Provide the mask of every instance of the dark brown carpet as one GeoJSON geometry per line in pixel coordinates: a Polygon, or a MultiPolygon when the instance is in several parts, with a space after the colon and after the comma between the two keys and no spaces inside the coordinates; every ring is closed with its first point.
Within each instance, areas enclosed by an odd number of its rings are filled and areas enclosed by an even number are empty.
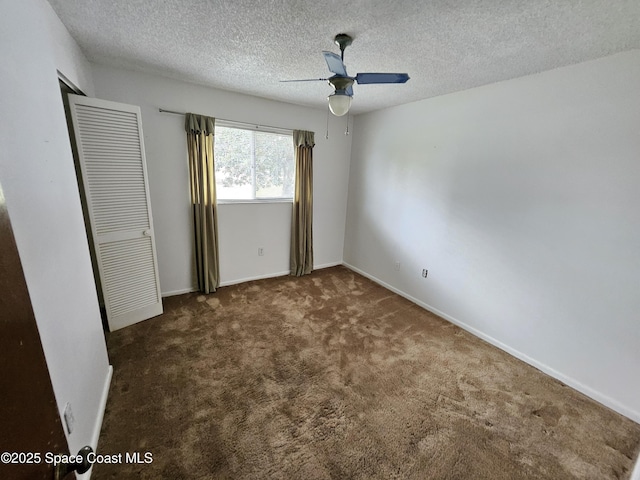
{"type": "Polygon", "coordinates": [[[612,479],[627,478],[640,444],[640,426],[434,315],[345,268],[336,266],[301,278],[283,277],[222,288],[212,295],[189,294],[165,299],[166,314],[108,335],[108,347],[114,373],[98,453],[152,452],[152,464],[95,465],[92,479],[181,479],[612,479]]]}

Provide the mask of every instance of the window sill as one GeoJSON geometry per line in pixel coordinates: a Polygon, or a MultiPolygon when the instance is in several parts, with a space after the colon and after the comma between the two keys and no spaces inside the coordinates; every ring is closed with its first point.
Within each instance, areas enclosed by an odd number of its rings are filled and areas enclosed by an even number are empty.
{"type": "Polygon", "coordinates": [[[217,203],[218,205],[241,204],[263,204],[286,203],[293,203],[293,198],[270,198],[268,199],[234,199],[218,200],[217,203]]]}

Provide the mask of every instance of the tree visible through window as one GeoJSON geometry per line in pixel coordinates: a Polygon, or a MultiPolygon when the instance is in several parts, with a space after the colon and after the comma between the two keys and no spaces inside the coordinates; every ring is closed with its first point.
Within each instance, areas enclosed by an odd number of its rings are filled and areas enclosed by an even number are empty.
{"type": "Polygon", "coordinates": [[[294,178],[294,150],[291,135],[219,126],[215,126],[214,149],[217,196],[219,200],[284,199],[293,198],[294,178]]]}

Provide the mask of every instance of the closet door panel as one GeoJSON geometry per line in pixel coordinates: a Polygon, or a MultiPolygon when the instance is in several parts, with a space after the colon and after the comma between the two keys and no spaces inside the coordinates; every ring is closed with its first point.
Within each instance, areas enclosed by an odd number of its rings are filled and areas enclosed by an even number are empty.
{"type": "Polygon", "coordinates": [[[112,331],[163,313],[162,308],[151,207],[150,203],[140,111],[139,107],[69,94],[69,100],[87,206],[109,326],[112,331]]]}

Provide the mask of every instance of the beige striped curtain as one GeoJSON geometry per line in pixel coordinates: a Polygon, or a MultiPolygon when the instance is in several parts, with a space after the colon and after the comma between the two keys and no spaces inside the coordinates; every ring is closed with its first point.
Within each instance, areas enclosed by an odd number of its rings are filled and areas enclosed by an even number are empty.
{"type": "Polygon", "coordinates": [[[292,218],[290,267],[291,275],[300,276],[311,273],[313,269],[312,215],[313,211],[313,160],[314,132],[294,130],[293,137],[295,152],[295,187],[292,218]]]}
{"type": "Polygon", "coordinates": [[[187,137],[190,177],[191,199],[193,209],[195,252],[195,265],[199,290],[207,294],[215,291],[219,284],[219,276],[216,191],[213,148],[215,118],[187,113],[186,117],[185,126],[187,137]]]}

